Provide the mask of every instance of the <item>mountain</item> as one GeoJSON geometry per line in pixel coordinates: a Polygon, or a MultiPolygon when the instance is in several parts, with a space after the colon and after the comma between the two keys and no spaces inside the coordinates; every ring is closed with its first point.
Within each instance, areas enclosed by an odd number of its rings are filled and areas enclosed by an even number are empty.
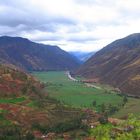
{"type": "Polygon", "coordinates": [[[132,34],[124,38],[115,41],[105,47],[94,55],[77,70],[77,74],[80,75],[84,76],[94,81],[112,85],[113,86],[120,89],[123,93],[125,93],[129,94],[133,96],[140,96],[140,33],[135,33],[137,34],[132,34]]]}
{"type": "Polygon", "coordinates": [[[32,71],[33,70],[37,71],[40,70],[64,70],[70,69],[68,70],[74,69],[79,66],[79,61],[73,56],[56,46],[47,45],[36,43],[24,38],[18,37],[13,37],[4,36],[0,37],[0,63],[4,63],[12,64],[21,68],[24,69],[32,71]]]}
{"type": "Polygon", "coordinates": [[[81,62],[82,63],[88,60],[91,56],[95,54],[95,52],[70,52],[70,54],[71,54],[78,58],[81,62]]]}

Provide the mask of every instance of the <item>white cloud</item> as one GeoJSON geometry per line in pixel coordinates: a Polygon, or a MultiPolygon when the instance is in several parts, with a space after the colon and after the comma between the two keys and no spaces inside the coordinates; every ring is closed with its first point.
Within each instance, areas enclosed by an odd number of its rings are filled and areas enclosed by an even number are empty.
{"type": "Polygon", "coordinates": [[[92,0],[5,0],[0,2],[0,35],[4,35],[19,36],[26,37],[34,41],[54,44],[57,45],[66,50],[71,51],[77,50],[82,51],[92,51],[97,50],[103,47],[109,43],[114,40],[136,32],[140,32],[140,27],[139,29],[140,21],[140,1],[138,0],[92,0]]]}

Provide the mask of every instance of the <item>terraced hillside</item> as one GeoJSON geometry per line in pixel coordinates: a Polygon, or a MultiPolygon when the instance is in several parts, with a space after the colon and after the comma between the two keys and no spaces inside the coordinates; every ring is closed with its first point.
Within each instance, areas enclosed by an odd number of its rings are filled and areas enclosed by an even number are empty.
{"type": "Polygon", "coordinates": [[[20,139],[29,140],[36,139],[33,137],[39,137],[41,138],[45,133],[46,135],[50,132],[62,133],[66,131],[68,131],[72,129],[79,129],[81,121],[81,114],[79,109],[75,109],[65,106],[61,104],[57,101],[48,97],[46,92],[43,92],[43,84],[42,84],[30,75],[20,71],[15,68],[10,68],[6,66],[0,65],[0,139],[3,140],[7,140],[12,139],[10,140],[20,139]]]}

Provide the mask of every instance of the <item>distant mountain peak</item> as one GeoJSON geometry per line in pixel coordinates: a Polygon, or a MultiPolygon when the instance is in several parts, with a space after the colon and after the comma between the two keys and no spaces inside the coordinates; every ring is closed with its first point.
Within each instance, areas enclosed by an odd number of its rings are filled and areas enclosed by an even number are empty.
{"type": "Polygon", "coordinates": [[[3,40],[1,39],[6,40],[18,40],[31,41],[29,39],[21,37],[17,37],[9,36],[0,36],[0,40],[3,40]]]}
{"type": "Polygon", "coordinates": [[[96,53],[94,52],[84,52],[74,51],[69,53],[71,54],[78,58],[82,63],[86,61],[92,56],[96,53]]]}

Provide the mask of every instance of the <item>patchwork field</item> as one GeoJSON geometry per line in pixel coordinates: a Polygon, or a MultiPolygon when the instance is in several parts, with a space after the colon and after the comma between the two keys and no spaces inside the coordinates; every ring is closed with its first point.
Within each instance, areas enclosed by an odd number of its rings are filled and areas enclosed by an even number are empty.
{"type": "Polygon", "coordinates": [[[118,105],[122,103],[123,98],[114,93],[110,91],[107,91],[107,89],[101,88],[102,89],[97,89],[92,87],[88,87],[83,83],[73,81],[68,78],[65,72],[33,72],[33,75],[46,84],[46,88],[48,95],[66,104],[76,107],[88,107],[93,108],[93,102],[96,101],[96,108],[98,111],[98,106],[102,105],[100,104],[104,104],[108,105],[110,104],[114,105],[118,105]]]}

